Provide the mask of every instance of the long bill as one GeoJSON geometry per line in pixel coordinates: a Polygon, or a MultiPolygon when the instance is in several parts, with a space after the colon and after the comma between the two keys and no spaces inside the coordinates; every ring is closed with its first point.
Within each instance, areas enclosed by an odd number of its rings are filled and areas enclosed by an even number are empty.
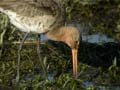
{"type": "Polygon", "coordinates": [[[72,49],[72,54],[73,66],[73,73],[75,78],[77,78],[77,54],[78,50],[76,49],[72,49]]]}

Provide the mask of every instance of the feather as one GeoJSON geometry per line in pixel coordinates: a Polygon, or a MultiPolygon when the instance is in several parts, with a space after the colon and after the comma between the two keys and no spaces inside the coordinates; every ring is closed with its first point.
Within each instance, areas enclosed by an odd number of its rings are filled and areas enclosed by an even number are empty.
{"type": "Polygon", "coordinates": [[[64,13],[61,7],[60,6],[59,1],[57,0],[1,0],[0,3],[0,11],[8,15],[8,16],[11,20],[11,24],[12,23],[21,30],[26,32],[29,31],[24,29],[30,29],[30,31],[35,31],[37,33],[43,33],[53,29],[59,26],[62,26],[64,23],[64,18],[63,13],[64,13]],[[35,29],[42,29],[40,30],[31,30],[35,28],[32,27],[36,27],[35,29]],[[37,23],[37,25],[34,25],[35,24],[37,23]],[[35,19],[38,18],[37,20],[35,19]],[[32,21],[33,23],[31,23],[32,21]],[[31,25],[33,24],[33,26],[31,25]],[[38,25],[39,24],[41,25],[38,25]]]}

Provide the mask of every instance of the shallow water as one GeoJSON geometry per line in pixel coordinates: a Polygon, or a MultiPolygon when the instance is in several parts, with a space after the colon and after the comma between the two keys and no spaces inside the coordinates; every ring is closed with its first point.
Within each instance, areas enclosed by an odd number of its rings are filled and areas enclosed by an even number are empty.
{"type": "MultiPolygon", "coordinates": [[[[105,86],[99,85],[101,86],[97,86],[97,89],[98,90],[120,90],[120,86],[105,86]]],[[[87,81],[83,83],[87,89],[88,90],[92,90],[90,89],[94,90],[92,89],[95,85],[96,86],[93,82],[87,82],[87,81]]]]}
{"type": "MultiPolygon", "coordinates": [[[[96,85],[92,82],[87,81],[82,83],[85,87],[86,89],[84,90],[120,90],[120,86],[108,86],[96,85]]],[[[53,75],[52,74],[48,74],[47,76],[49,81],[50,80],[52,82],[56,81],[55,80],[53,75]]]]}

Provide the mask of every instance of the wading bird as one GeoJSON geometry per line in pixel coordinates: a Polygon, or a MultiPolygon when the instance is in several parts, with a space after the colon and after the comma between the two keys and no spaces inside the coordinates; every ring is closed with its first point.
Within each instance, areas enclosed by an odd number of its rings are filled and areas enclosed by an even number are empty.
{"type": "MultiPolygon", "coordinates": [[[[46,35],[49,39],[57,41],[61,41],[65,43],[70,47],[72,52],[73,66],[73,73],[76,79],[77,77],[77,54],[79,42],[80,34],[79,35],[79,30],[77,30],[77,28],[69,26],[64,26],[64,11],[60,5],[58,0],[0,0],[0,11],[5,14],[8,15],[9,18],[11,23],[15,26],[20,30],[27,33],[23,39],[22,42],[23,44],[27,36],[30,32],[38,34],[42,34],[46,35]]],[[[18,65],[16,66],[19,66],[20,60],[20,54],[18,57],[18,65]]],[[[16,79],[19,79],[19,69],[18,67],[17,74],[18,78],[16,79]]],[[[20,46],[19,53],[22,47],[22,43],[20,46]]]]}

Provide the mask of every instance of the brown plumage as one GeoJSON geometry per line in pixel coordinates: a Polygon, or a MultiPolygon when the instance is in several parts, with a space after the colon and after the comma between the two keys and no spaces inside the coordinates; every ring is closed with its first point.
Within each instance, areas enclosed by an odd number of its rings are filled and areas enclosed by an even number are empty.
{"type": "Polygon", "coordinates": [[[31,32],[40,34],[41,33],[45,35],[52,40],[59,41],[61,41],[65,43],[72,49],[73,65],[73,72],[75,77],[77,77],[77,53],[79,42],[79,37],[80,39],[79,32],[75,27],[68,26],[64,26],[64,10],[60,7],[59,0],[1,0],[0,3],[0,11],[6,14],[10,19],[11,23],[17,27],[22,31],[25,32],[31,32]]]}

